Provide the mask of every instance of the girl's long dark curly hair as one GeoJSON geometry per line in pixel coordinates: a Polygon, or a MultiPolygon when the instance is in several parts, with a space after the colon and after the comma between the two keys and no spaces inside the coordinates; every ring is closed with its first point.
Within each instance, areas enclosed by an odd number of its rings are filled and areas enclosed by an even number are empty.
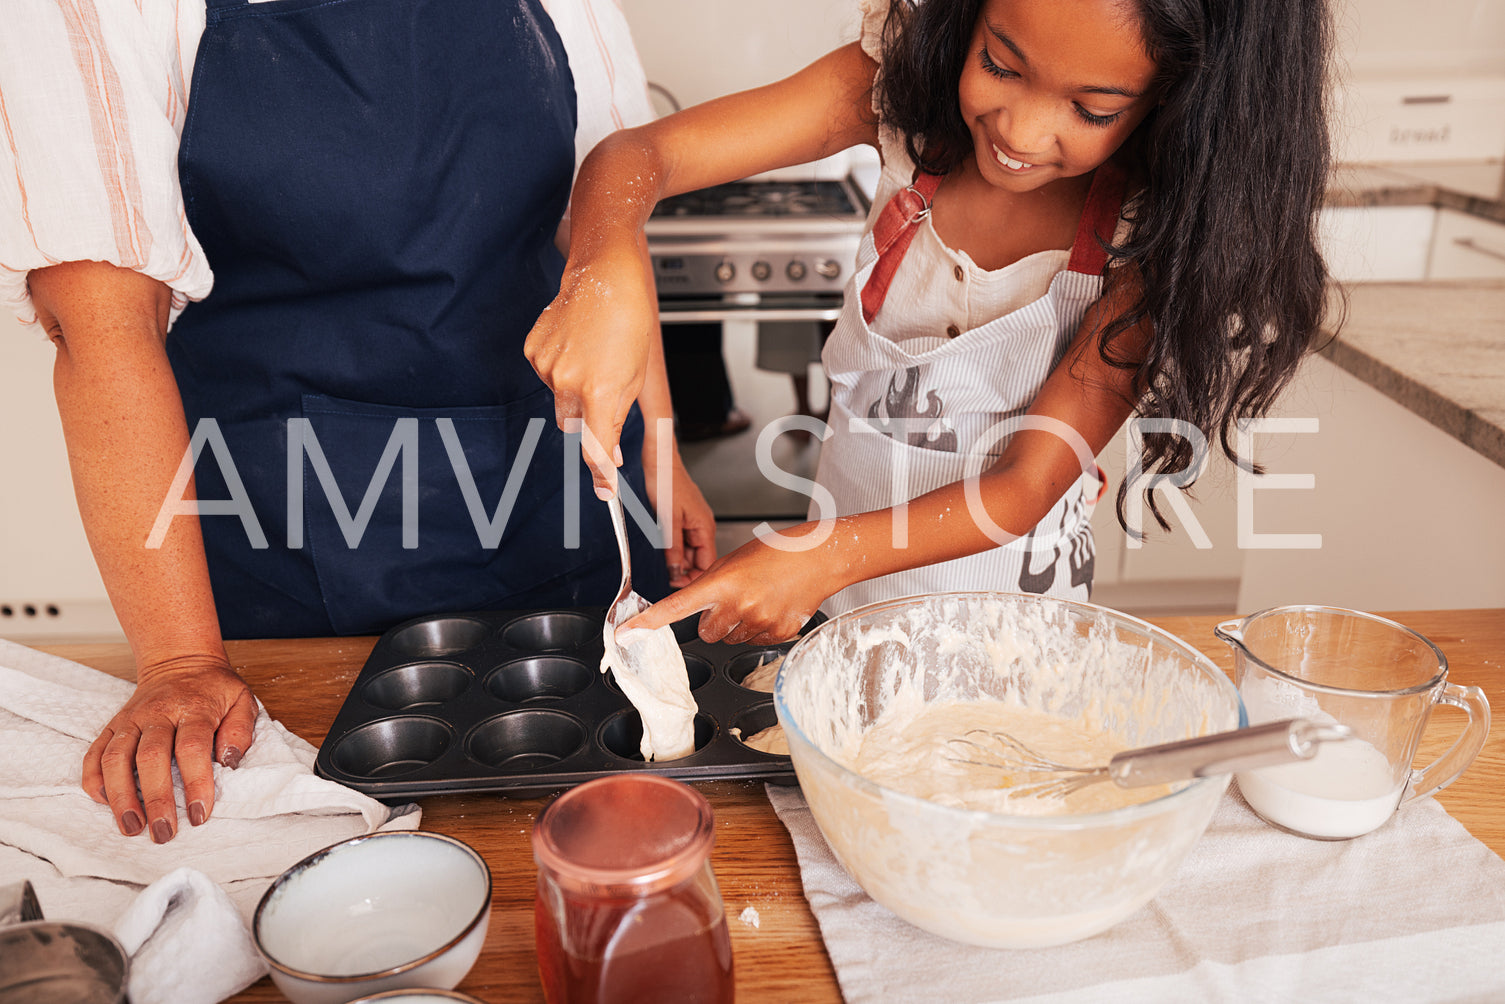
{"type": "MultiPolygon", "coordinates": [[[[1225,454],[1240,464],[1232,442],[1239,420],[1266,414],[1320,333],[1326,307],[1327,271],[1316,245],[1316,223],[1329,175],[1329,148],[1325,102],[1331,39],[1330,17],[1322,0],[1127,0],[1157,71],[1159,103],[1119,151],[1135,185],[1125,213],[1132,225],[1124,245],[1109,247],[1109,274],[1125,266],[1139,278],[1139,295],[1127,312],[1109,322],[1100,333],[1099,350],[1106,362],[1135,370],[1138,416],[1181,420],[1218,439],[1225,454]],[[1148,321],[1154,335],[1143,358],[1132,360],[1115,346],[1124,334],[1148,321]]],[[[911,158],[928,171],[944,173],[972,154],[973,140],[959,109],[957,90],[983,0],[895,0],[885,25],[875,104],[883,121],[904,135],[911,158]]],[[[1142,462],[1147,478],[1121,485],[1117,499],[1121,524],[1130,487],[1145,490],[1158,523],[1168,527],[1151,490],[1158,481],[1201,465],[1192,440],[1172,434],[1145,435],[1142,462]]]]}

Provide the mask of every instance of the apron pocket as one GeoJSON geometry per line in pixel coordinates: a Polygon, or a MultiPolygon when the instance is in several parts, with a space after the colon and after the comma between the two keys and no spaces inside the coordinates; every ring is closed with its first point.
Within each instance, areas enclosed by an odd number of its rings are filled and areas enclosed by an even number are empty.
{"type": "Polygon", "coordinates": [[[604,541],[600,531],[605,508],[596,502],[576,449],[567,460],[565,438],[555,424],[552,396],[544,390],[507,406],[416,409],[361,403],[319,395],[303,395],[303,421],[290,424],[288,450],[292,498],[301,478],[302,512],[289,511],[289,542],[309,549],[332,626],[340,634],[377,633],[402,620],[433,612],[497,608],[524,599],[541,586],[573,579],[582,569],[605,562],[615,574],[616,554],[607,522],[604,541]],[[566,470],[575,481],[567,495],[566,470]],[[567,546],[570,530],[578,546],[567,546]]]}

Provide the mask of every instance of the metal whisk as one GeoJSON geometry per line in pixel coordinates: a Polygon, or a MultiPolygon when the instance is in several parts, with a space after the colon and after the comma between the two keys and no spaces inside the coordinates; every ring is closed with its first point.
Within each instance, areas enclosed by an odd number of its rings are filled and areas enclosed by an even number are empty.
{"type": "Polygon", "coordinates": [[[1311,759],[1321,743],[1350,737],[1350,729],[1337,723],[1318,723],[1303,719],[1289,719],[1118,753],[1106,765],[1086,766],[1064,764],[1046,757],[1006,732],[975,729],[949,741],[952,762],[992,768],[1009,775],[1042,774],[1066,775],[1008,785],[1009,793],[1037,797],[1063,797],[1106,779],[1123,788],[1141,787],[1311,759]]]}

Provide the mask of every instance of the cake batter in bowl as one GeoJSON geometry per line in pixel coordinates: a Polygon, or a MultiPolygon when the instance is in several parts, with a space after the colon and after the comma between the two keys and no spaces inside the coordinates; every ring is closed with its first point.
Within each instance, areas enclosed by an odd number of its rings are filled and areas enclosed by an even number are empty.
{"type": "Polygon", "coordinates": [[[1012,730],[1024,723],[1047,722],[1049,734],[1016,734],[1024,742],[1049,741],[1055,754],[1071,755],[1071,731],[1079,728],[1087,757],[1101,758],[1105,734],[1119,749],[1153,745],[1246,726],[1243,707],[1231,680],[1198,650],[1147,623],[1098,606],[1036,595],[976,592],[912,597],[865,606],[830,620],[805,636],[785,658],[775,689],[775,706],[803,792],[822,832],[843,866],[873,899],[917,927],[954,940],[991,947],[1026,948],[1063,944],[1093,936],[1132,914],[1157,894],[1204,831],[1229,780],[1224,774],[1145,792],[1119,792],[1120,801],[1015,799],[999,791],[1011,782],[1007,777],[966,774],[946,743],[996,719],[1012,730]],[[872,767],[893,758],[890,745],[899,743],[912,766],[903,782],[872,767]]]}

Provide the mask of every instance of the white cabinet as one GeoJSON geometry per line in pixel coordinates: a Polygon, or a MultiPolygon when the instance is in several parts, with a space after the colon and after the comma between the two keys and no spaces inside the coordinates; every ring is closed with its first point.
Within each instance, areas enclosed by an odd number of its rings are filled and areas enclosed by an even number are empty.
{"type": "Polygon", "coordinates": [[[1310,357],[1277,407],[1280,417],[1316,420],[1317,432],[1260,438],[1255,456],[1275,475],[1313,475],[1311,488],[1258,492],[1252,515],[1254,528],[1260,532],[1320,536],[1319,548],[1246,548],[1238,609],[1243,612],[1290,603],[1330,604],[1369,610],[1505,607],[1505,521],[1500,499],[1505,498],[1505,469],[1320,356],[1310,357]]]}
{"type": "Polygon", "coordinates": [[[1148,536],[1142,548],[1131,549],[1113,514],[1112,494],[1124,477],[1126,438],[1122,431],[1098,459],[1110,476],[1111,489],[1092,518],[1099,552],[1093,601],[1140,615],[1162,613],[1243,613],[1291,603],[1329,604],[1369,610],[1505,607],[1505,469],[1322,357],[1313,355],[1306,360],[1261,433],[1253,435],[1242,451],[1265,468],[1265,477],[1239,476],[1230,461],[1215,453],[1192,498],[1171,510],[1172,531],[1159,531],[1145,511],[1148,536]]]}
{"type": "Polygon", "coordinates": [[[1332,277],[1341,282],[1416,281],[1426,279],[1437,210],[1430,206],[1392,206],[1388,207],[1327,207],[1320,211],[1318,237],[1319,247],[1332,277]]]}
{"type": "Polygon", "coordinates": [[[1505,225],[1475,216],[1448,209],[1439,209],[1437,215],[1427,277],[1434,279],[1458,279],[1505,278],[1505,225]]]}
{"type": "Polygon", "coordinates": [[[1319,246],[1332,278],[1343,283],[1494,278],[1505,278],[1505,224],[1450,209],[1427,206],[1394,206],[1386,207],[1326,207],[1319,213],[1319,246]]]}
{"type": "Polygon", "coordinates": [[[1238,551],[1233,468],[1227,459],[1215,451],[1190,495],[1168,486],[1156,490],[1159,506],[1172,525],[1169,530],[1161,530],[1147,504],[1132,496],[1127,500],[1130,526],[1143,528],[1143,539],[1135,543],[1117,520],[1116,493],[1134,459],[1127,426],[1114,437],[1097,459],[1109,480],[1108,490],[1091,517],[1097,550],[1093,601],[1137,615],[1233,611],[1242,570],[1243,555],[1238,551]]]}
{"type": "Polygon", "coordinates": [[[5,473],[0,483],[0,637],[17,641],[119,639],[120,632],[87,544],[73,494],[62,433],[52,390],[53,348],[36,327],[24,328],[7,312],[0,316],[0,468],[5,473]]]}

